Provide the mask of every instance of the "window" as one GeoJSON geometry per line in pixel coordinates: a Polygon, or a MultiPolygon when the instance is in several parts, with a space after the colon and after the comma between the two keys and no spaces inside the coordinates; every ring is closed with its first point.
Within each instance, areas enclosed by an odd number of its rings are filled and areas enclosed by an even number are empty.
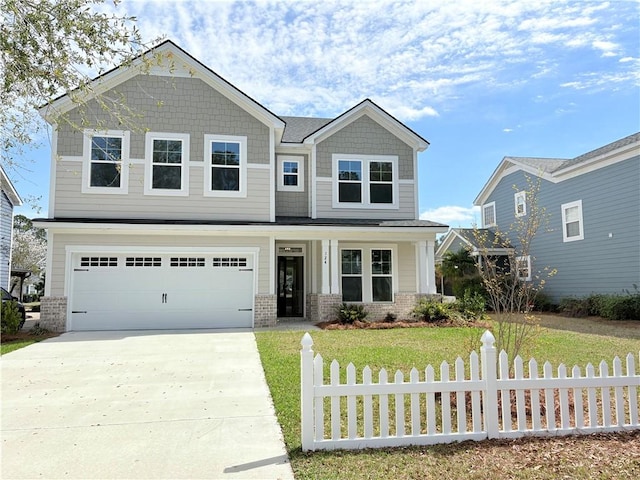
{"type": "Polygon", "coordinates": [[[213,267],[247,267],[247,261],[246,257],[241,258],[231,257],[213,257],[213,267]]]}
{"type": "Polygon", "coordinates": [[[91,266],[92,267],[118,267],[118,257],[81,257],[80,266],[85,267],[91,266]]]}
{"type": "Polygon", "coordinates": [[[162,267],[162,261],[160,257],[126,257],[125,265],[128,267],[162,267]]]}
{"type": "Polygon", "coordinates": [[[145,172],[145,195],[175,195],[184,196],[188,195],[189,134],[156,133],[146,133],[145,154],[146,167],[145,172]]]}
{"type": "Polygon", "coordinates": [[[362,302],[362,250],[356,249],[348,249],[341,252],[342,282],[342,300],[346,302],[362,302]]]}
{"type": "Polygon", "coordinates": [[[531,256],[518,256],[516,259],[517,275],[520,280],[527,281],[531,280],[531,256]]]}
{"type": "Polygon", "coordinates": [[[584,233],[582,209],[582,200],[561,205],[563,229],[563,241],[566,242],[581,240],[584,238],[584,233]]]}
{"type": "Polygon", "coordinates": [[[106,130],[108,131],[85,130],[83,145],[83,176],[82,193],[106,193],[110,194],[127,193],[128,179],[129,132],[106,130]]]}
{"type": "Polygon", "coordinates": [[[204,191],[206,196],[246,196],[247,139],[246,137],[234,136],[205,135],[205,187],[204,191]]]}
{"type": "Polygon", "coordinates": [[[170,267],[205,267],[205,259],[202,257],[170,257],[170,267]]]}
{"type": "Polygon", "coordinates": [[[339,208],[398,209],[398,177],[397,170],[398,156],[333,154],[334,174],[334,193],[333,208],[339,208]]]}
{"type": "Polygon", "coordinates": [[[514,194],[515,212],[515,217],[525,216],[527,212],[526,209],[526,191],[521,191],[514,194]]]}
{"type": "Polygon", "coordinates": [[[341,271],[342,301],[347,302],[392,302],[394,297],[394,265],[395,247],[390,245],[377,245],[369,247],[358,248],[354,245],[345,244],[340,253],[341,271]]]}
{"type": "Polygon", "coordinates": [[[295,191],[300,192],[304,191],[304,161],[303,157],[295,156],[278,156],[278,191],[295,191]]]}
{"type": "Polygon", "coordinates": [[[383,249],[371,249],[371,266],[372,288],[372,300],[375,302],[391,302],[393,299],[392,274],[392,250],[383,249]]]}
{"type": "Polygon", "coordinates": [[[487,204],[482,207],[483,217],[483,226],[485,227],[496,226],[496,221],[495,202],[490,202],[492,203],[487,204]]]}

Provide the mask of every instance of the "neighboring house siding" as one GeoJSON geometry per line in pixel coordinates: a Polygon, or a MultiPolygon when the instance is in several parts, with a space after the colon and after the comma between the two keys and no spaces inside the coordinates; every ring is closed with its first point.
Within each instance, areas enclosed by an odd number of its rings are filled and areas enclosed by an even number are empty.
{"type": "MultiPolygon", "coordinates": [[[[54,211],[55,217],[76,217],[89,216],[87,211],[101,216],[105,203],[124,207],[118,211],[122,218],[144,217],[155,218],[160,204],[166,219],[209,219],[228,218],[230,205],[241,212],[254,212],[253,220],[268,220],[269,193],[270,135],[268,127],[199,79],[139,75],[119,85],[108,96],[124,95],[133,109],[142,113],[139,132],[131,132],[130,157],[134,163],[130,171],[129,194],[123,195],[81,194],[80,189],[82,162],[64,162],[64,157],[70,156],[80,158],[83,153],[83,133],[64,124],[58,126],[57,145],[58,162],[54,211]],[[145,131],[169,133],[185,133],[190,135],[190,196],[186,197],[143,196],[145,145],[145,131]],[[204,138],[205,134],[247,136],[248,198],[203,197],[203,178],[204,138]],[[265,165],[264,170],[250,168],[252,164],[265,165]],[[78,176],[77,183],[70,185],[72,176],[78,176]]],[[[121,128],[109,122],[108,115],[99,108],[94,101],[90,101],[87,110],[110,129],[121,128]]],[[[69,120],[81,125],[81,116],[76,109],[69,114],[69,120]]]]}
{"type": "Polygon", "coordinates": [[[244,247],[260,247],[260,252],[257,262],[258,284],[257,294],[265,294],[269,292],[269,253],[270,239],[266,237],[213,236],[209,235],[127,235],[112,234],[108,235],[93,234],[54,234],[52,276],[46,280],[51,282],[51,296],[64,296],[64,277],[66,270],[66,246],[73,245],[96,245],[96,251],[100,251],[99,247],[118,246],[145,247],[152,246],[165,247],[169,253],[171,248],[192,247],[227,247],[236,249],[244,247]]]}
{"type": "MultiPolygon", "coordinates": [[[[549,215],[549,226],[541,227],[531,248],[533,271],[538,271],[545,267],[556,268],[558,273],[548,280],[544,290],[556,301],[567,296],[586,296],[592,293],[622,294],[625,290],[633,291],[635,285],[640,285],[640,193],[640,157],[636,157],[554,184],[543,180],[538,204],[545,207],[549,215]],[[570,242],[563,242],[561,204],[582,200],[584,239],[570,242]]],[[[514,221],[514,192],[527,188],[525,174],[520,171],[503,178],[487,202],[495,200],[498,227],[505,232],[514,221]]]]}
{"type": "Polygon", "coordinates": [[[0,194],[0,238],[0,285],[8,290],[10,278],[11,239],[12,237],[13,210],[13,205],[3,190],[0,194]]]}
{"type": "Polygon", "coordinates": [[[275,194],[276,208],[276,216],[310,217],[309,204],[309,193],[308,176],[309,168],[308,155],[301,156],[299,158],[303,158],[305,174],[301,178],[304,187],[303,191],[298,192],[286,191],[279,191],[277,187],[278,178],[276,178],[275,194]]]}
{"type": "MultiPolygon", "coordinates": [[[[394,155],[398,157],[398,166],[397,179],[414,181],[414,164],[413,149],[369,117],[364,115],[317,144],[316,150],[316,177],[328,179],[332,178],[333,163],[332,154],[377,155],[394,155]]],[[[332,183],[325,181],[317,181],[317,218],[383,218],[416,219],[414,189],[414,184],[399,183],[399,210],[347,208],[332,209],[332,183]]]]}

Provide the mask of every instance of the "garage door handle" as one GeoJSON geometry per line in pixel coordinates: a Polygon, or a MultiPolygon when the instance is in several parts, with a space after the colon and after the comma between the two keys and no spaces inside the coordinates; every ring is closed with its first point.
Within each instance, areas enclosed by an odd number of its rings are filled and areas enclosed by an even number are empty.
{"type": "Polygon", "coordinates": [[[86,311],[73,311],[73,309],[71,313],[80,313],[85,314],[88,312],[86,311]]]}
{"type": "Polygon", "coordinates": [[[247,308],[243,309],[238,309],[238,311],[253,311],[253,309],[251,308],[247,308]]]}
{"type": "Polygon", "coordinates": [[[239,271],[243,271],[252,272],[253,270],[252,268],[248,268],[242,269],[243,268],[239,269],[239,271]]]}
{"type": "Polygon", "coordinates": [[[85,269],[75,268],[74,271],[77,272],[88,272],[89,270],[90,269],[85,269]]]}

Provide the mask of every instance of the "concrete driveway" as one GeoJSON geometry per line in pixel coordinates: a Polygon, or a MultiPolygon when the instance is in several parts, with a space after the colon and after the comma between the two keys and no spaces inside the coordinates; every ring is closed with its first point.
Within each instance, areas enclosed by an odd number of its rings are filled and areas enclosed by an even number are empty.
{"type": "Polygon", "coordinates": [[[56,478],[199,479],[214,478],[289,479],[293,477],[260,362],[253,334],[250,330],[226,331],[72,332],[2,356],[0,361],[2,377],[1,426],[2,441],[1,478],[56,478]]]}

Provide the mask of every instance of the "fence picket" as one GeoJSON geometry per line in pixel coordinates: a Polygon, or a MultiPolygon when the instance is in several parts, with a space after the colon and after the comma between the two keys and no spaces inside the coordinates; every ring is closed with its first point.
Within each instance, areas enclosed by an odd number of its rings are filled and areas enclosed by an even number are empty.
{"type": "Polygon", "coordinates": [[[412,369],[406,383],[404,373],[397,370],[391,383],[386,370],[380,369],[377,382],[373,383],[371,367],[365,366],[360,384],[353,363],[348,364],[344,373],[346,380],[342,384],[340,364],[335,360],[330,363],[328,384],[324,379],[324,360],[320,354],[314,355],[312,338],[306,333],[301,342],[301,437],[303,451],[319,449],[374,447],[442,443],[472,439],[520,437],[530,432],[538,435],[557,432],[563,434],[640,429],[637,396],[640,378],[636,373],[636,356],[630,353],[626,357],[626,374],[619,356],[613,359],[611,376],[606,361],[599,362],[597,376],[593,364],[587,364],[583,377],[579,366],[574,366],[569,375],[564,364],[559,365],[555,376],[550,362],[545,362],[540,376],[535,358],[529,361],[529,375],[525,377],[523,361],[519,356],[513,360],[514,377],[509,376],[509,359],[503,351],[497,359],[493,335],[487,330],[482,337],[481,356],[474,352],[469,355],[469,380],[465,380],[465,363],[459,356],[455,362],[455,378],[451,380],[450,365],[444,361],[440,366],[440,379],[436,381],[434,368],[430,364],[425,368],[423,381],[416,367],[412,369]],[[395,402],[395,435],[391,433],[389,398],[392,394],[395,402]],[[527,393],[530,397],[531,426],[528,422],[527,393]],[[373,418],[377,398],[379,423],[373,418]],[[452,425],[452,408],[456,409],[456,426],[452,425]],[[405,395],[409,395],[409,412],[405,411],[405,395]],[[325,416],[332,433],[325,432],[325,416]],[[436,416],[438,400],[440,404],[441,416],[436,416]],[[468,395],[471,399],[471,409],[467,404],[468,395]],[[425,412],[420,402],[426,400],[425,412]],[[515,400],[515,415],[511,411],[515,400]],[[544,406],[544,426],[541,403],[544,406]],[[556,407],[561,418],[556,418],[556,407]],[[406,432],[410,423],[411,434],[406,432]]]}
{"type": "MultiPolygon", "coordinates": [[[[482,431],[481,420],[480,392],[476,390],[471,392],[472,408],[472,422],[473,432],[478,433],[482,431]]],[[[477,353],[473,351],[470,356],[470,379],[472,382],[480,380],[479,369],[479,362],[477,353]]]]}
{"type": "MultiPolygon", "coordinates": [[[[596,388],[592,386],[587,389],[588,395],[588,402],[589,424],[590,427],[594,428],[598,426],[597,413],[596,388]]],[[[586,377],[590,379],[594,379],[595,375],[594,366],[590,363],[588,363],[586,369],[586,377]]]]}
{"type": "MultiPolygon", "coordinates": [[[[582,393],[582,388],[573,388],[574,402],[574,409],[575,427],[578,429],[584,429],[584,413],[582,393]]],[[[581,373],[580,369],[577,365],[572,368],[572,379],[581,378],[581,373]]]]}
{"type": "MultiPolygon", "coordinates": [[[[334,440],[341,438],[341,419],[340,396],[331,396],[331,438],[334,440]]],[[[330,365],[330,382],[332,386],[339,385],[340,381],[339,374],[339,365],[337,361],[333,360],[330,365]]]]}
{"type": "MultiPolygon", "coordinates": [[[[545,402],[546,424],[546,429],[549,431],[556,431],[555,415],[554,388],[545,388],[544,392],[545,402]]],[[[546,379],[553,378],[552,369],[550,362],[546,361],[543,367],[543,377],[546,379]]]]}
{"type": "MultiPolygon", "coordinates": [[[[461,390],[457,390],[455,393],[456,397],[457,423],[457,433],[466,433],[467,429],[467,416],[465,392],[461,390]]],[[[464,364],[462,358],[458,357],[455,362],[455,380],[458,385],[462,385],[465,379],[464,364]]]]}
{"type": "MultiPolygon", "coordinates": [[[[512,430],[511,410],[510,391],[507,389],[501,389],[501,414],[503,429],[503,431],[508,432],[512,430]]],[[[509,364],[506,352],[502,350],[499,355],[499,364],[500,380],[509,379],[509,364]]]]}
{"type": "MultiPolygon", "coordinates": [[[[533,431],[542,431],[542,426],[540,410],[540,390],[534,388],[530,390],[531,407],[532,427],[533,431]]],[[[538,378],[538,365],[536,359],[530,359],[529,364],[529,380],[530,378],[535,386],[535,382],[538,378]]]]}
{"type": "MultiPolygon", "coordinates": [[[[625,424],[624,401],[624,392],[622,386],[616,386],[614,389],[614,395],[616,411],[616,423],[618,426],[622,426],[625,424]]],[[[620,357],[616,356],[613,361],[613,377],[622,377],[622,369],[620,357]]]]}
{"type": "MultiPolygon", "coordinates": [[[[411,435],[415,436],[419,435],[421,430],[420,413],[420,395],[417,393],[412,393],[410,396],[410,404],[411,426],[411,435]]],[[[412,368],[410,372],[410,383],[417,384],[419,380],[419,374],[417,368],[412,368]]]]}
{"type": "MultiPolygon", "coordinates": [[[[564,388],[559,388],[560,412],[561,416],[560,421],[562,430],[568,430],[570,426],[569,407],[568,393],[568,389],[564,388]]],[[[567,378],[566,366],[564,364],[560,364],[558,368],[558,378],[563,379],[567,378]]]]}
{"type": "MultiPolygon", "coordinates": [[[[379,404],[380,426],[380,435],[383,439],[389,436],[389,422],[388,399],[388,395],[383,393],[379,397],[379,404]]],[[[379,373],[378,380],[380,385],[386,385],[388,382],[388,377],[386,369],[381,369],[379,373]]]]}
{"type": "MultiPolygon", "coordinates": [[[[637,389],[636,385],[640,385],[640,378],[636,383],[630,383],[628,388],[629,398],[630,422],[631,425],[638,425],[639,421],[638,414],[638,404],[637,389]]],[[[627,356],[627,377],[635,377],[636,373],[635,366],[635,356],[630,353],[627,356]]]]}
{"type": "MultiPolygon", "coordinates": [[[[607,386],[603,386],[601,389],[602,409],[603,419],[603,427],[610,427],[612,423],[611,419],[611,415],[610,404],[611,406],[610,388],[607,386]]],[[[600,377],[603,379],[607,378],[609,376],[608,365],[603,359],[599,366],[600,377]]]]}
{"type": "MultiPolygon", "coordinates": [[[[404,400],[404,394],[397,393],[395,396],[396,424],[396,437],[404,437],[405,433],[405,423],[404,400]]],[[[395,374],[395,384],[399,385],[404,383],[404,376],[402,372],[398,370],[395,374]]]]}

